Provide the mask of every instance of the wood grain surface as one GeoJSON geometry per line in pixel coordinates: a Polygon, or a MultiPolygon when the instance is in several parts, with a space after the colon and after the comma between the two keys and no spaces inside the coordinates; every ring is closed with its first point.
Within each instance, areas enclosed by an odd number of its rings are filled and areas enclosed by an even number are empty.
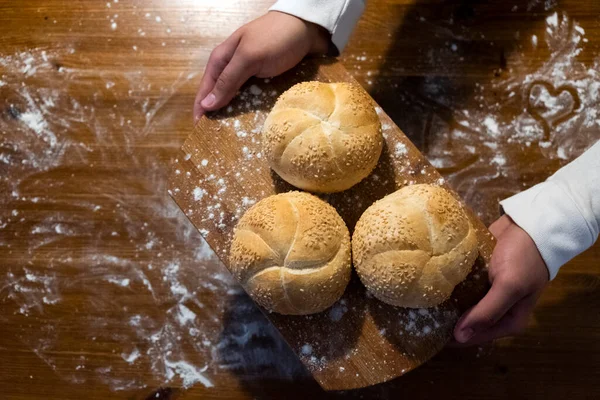
{"type": "MultiPolygon", "coordinates": [[[[480,254],[471,274],[455,291],[450,299],[439,306],[428,309],[411,309],[389,306],[370,296],[355,275],[339,302],[324,312],[308,316],[285,316],[263,310],[268,319],[272,322],[322,387],[327,390],[345,390],[365,387],[385,382],[409,372],[428,360],[445,346],[460,315],[483,297],[487,290],[487,270],[495,240],[481,221],[470,211],[472,224],[478,231],[480,254]]],[[[180,207],[225,265],[229,267],[229,252],[235,227],[240,218],[252,205],[269,196],[298,189],[290,185],[275,174],[262,156],[261,134],[264,121],[278,96],[297,83],[308,81],[357,83],[341,64],[330,58],[310,58],[289,72],[273,79],[252,79],[245,86],[238,97],[224,110],[199,121],[193,134],[188,137],[171,168],[169,191],[180,207]]],[[[441,186],[451,191],[441,176],[398,128],[384,111],[374,103],[381,122],[384,139],[384,148],[377,167],[365,180],[346,191],[321,197],[335,207],[352,233],[359,218],[370,205],[401,188],[413,184],[427,184],[441,186]]]]}
{"type": "MultiPolygon", "coordinates": [[[[238,27],[265,12],[271,1],[220,0],[15,1],[0,1],[0,355],[0,399],[200,398],[205,399],[358,398],[392,399],[400,397],[482,399],[591,399],[600,397],[600,347],[599,246],[595,246],[565,266],[543,294],[524,335],[469,349],[445,349],[424,365],[397,380],[366,389],[326,394],[205,246],[197,232],[166,193],[169,168],[192,129],[191,106],[202,71],[212,49],[238,27]]],[[[600,24],[600,3],[591,0],[515,1],[372,0],[340,61],[487,225],[498,216],[498,200],[542,181],[600,137],[596,121],[600,24]]]]}

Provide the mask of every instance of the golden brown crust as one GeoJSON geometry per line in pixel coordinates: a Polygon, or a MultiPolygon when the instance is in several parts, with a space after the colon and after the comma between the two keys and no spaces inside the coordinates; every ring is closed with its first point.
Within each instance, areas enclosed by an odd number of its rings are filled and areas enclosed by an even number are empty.
{"type": "Polygon", "coordinates": [[[401,189],[380,200],[367,209],[358,221],[352,239],[352,245],[354,265],[363,283],[377,298],[391,305],[416,308],[436,306],[449,298],[456,285],[467,277],[478,254],[478,242],[475,230],[459,202],[443,188],[430,185],[413,185],[401,189]]]}
{"type": "Polygon", "coordinates": [[[296,85],[281,95],[266,121],[263,130],[263,150],[270,165],[286,182],[307,191],[327,193],[343,191],[353,186],[369,175],[377,164],[382,150],[383,142],[380,122],[371,100],[365,92],[356,86],[345,83],[335,83],[305,82],[296,85]]]}
{"type": "Polygon", "coordinates": [[[253,299],[265,308],[282,314],[299,315],[317,313],[329,307],[341,297],[349,281],[351,269],[350,250],[350,236],[346,225],[332,206],[312,195],[300,192],[290,192],[265,198],[247,211],[236,226],[230,253],[230,269],[253,299]]]}

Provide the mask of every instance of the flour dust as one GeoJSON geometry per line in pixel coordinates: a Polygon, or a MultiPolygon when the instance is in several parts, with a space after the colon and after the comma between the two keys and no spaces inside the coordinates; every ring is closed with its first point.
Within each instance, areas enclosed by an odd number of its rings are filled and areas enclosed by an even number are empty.
{"type": "Polygon", "coordinates": [[[427,156],[447,177],[449,183],[463,194],[479,211],[488,223],[497,212],[497,202],[537,183],[535,176],[546,176],[575,158],[600,139],[599,99],[600,81],[600,58],[596,58],[590,67],[576,59],[584,49],[585,32],[578,23],[564,14],[556,12],[546,17],[545,43],[550,53],[549,59],[533,71],[523,62],[517,61],[506,79],[500,78],[490,83],[476,86],[476,98],[480,107],[468,109],[455,109],[451,122],[432,115],[430,128],[439,134],[428,149],[427,156]],[[459,150],[449,155],[445,149],[450,146],[459,150]]]}
{"type": "Polygon", "coordinates": [[[172,384],[186,388],[195,385],[214,386],[214,377],[222,371],[270,371],[273,377],[290,377],[302,372],[298,362],[289,356],[285,363],[280,362],[288,348],[261,315],[234,282],[202,238],[167,194],[168,167],[187,133],[173,131],[174,122],[188,117],[175,100],[186,85],[195,86],[196,73],[191,70],[175,75],[171,84],[161,87],[154,84],[151,72],[133,68],[117,72],[100,71],[92,67],[68,67],[62,60],[78,57],[76,48],[32,49],[0,57],[0,129],[0,301],[25,348],[32,351],[64,381],[72,383],[99,382],[115,390],[129,390],[172,384]],[[72,343],[85,344],[85,348],[72,348],[72,343]]]}
{"type": "MultiPolygon", "coordinates": [[[[469,29],[451,21],[435,28],[439,31],[434,43],[460,43],[456,52],[443,46],[424,49],[419,62],[432,71],[424,76],[400,78],[394,81],[373,77],[365,72],[355,60],[362,60],[361,56],[346,56],[360,82],[378,79],[371,89],[376,100],[379,92],[396,100],[386,110],[451,185],[487,224],[499,216],[498,202],[535,184],[581,154],[600,138],[599,92],[600,86],[600,57],[590,57],[585,31],[579,23],[556,9],[556,2],[540,1],[528,5],[544,14],[543,31],[528,36],[516,31],[514,43],[501,45],[514,47],[507,55],[507,65],[493,77],[480,79],[473,86],[472,81],[453,77],[463,75],[462,69],[469,68],[483,55],[462,50],[473,45],[472,40],[482,40],[486,36],[476,29],[469,29]],[[590,65],[583,63],[581,53],[588,51],[587,59],[594,59],[590,65]],[[544,62],[531,62],[540,59],[542,53],[544,62]]],[[[390,61],[387,67],[399,72],[408,71],[411,67],[390,61]]],[[[494,42],[486,41],[489,54],[497,54],[494,42]]]]}
{"type": "MultiPolygon", "coordinates": [[[[172,126],[181,117],[176,101],[180,90],[193,83],[195,72],[191,67],[165,87],[156,87],[152,71],[130,67],[119,72],[64,65],[63,60],[78,58],[77,48],[60,48],[36,48],[0,56],[0,304],[12,314],[1,317],[17,327],[18,339],[65,381],[73,383],[100,382],[117,391],[171,383],[186,387],[197,385],[212,386],[222,371],[290,378],[304,374],[301,366],[269,324],[228,275],[195,229],[167,195],[167,168],[184,138],[175,139],[172,126]],[[72,343],[86,343],[86,349],[72,349],[72,343]]],[[[423,128],[436,134],[423,150],[432,163],[488,223],[497,213],[497,201],[534,183],[521,171],[530,171],[531,176],[554,170],[572,159],[600,138],[599,119],[600,59],[587,66],[577,59],[587,43],[584,29],[563,13],[548,13],[544,33],[536,32],[537,48],[548,47],[548,61],[533,69],[521,59],[511,64],[511,74],[476,86],[474,106],[462,107],[447,100],[438,80],[425,79],[420,97],[450,112],[427,112],[423,128]]],[[[398,322],[414,336],[427,336],[437,325],[427,315],[398,322]]],[[[264,93],[259,86],[251,87],[247,109],[277,93],[264,93]]],[[[329,311],[332,322],[345,317],[342,305],[329,311]]],[[[238,129],[238,137],[251,142],[257,133],[238,129]]],[[[400,146],[391,150],[396,158],[404,155],[407,148],[400,146]]],[[[107,21],[107,29],[121,30],[117,20],[107,21]]],[[[301,350],[307,356],[315,356],[311,343],[301,350]]],[[[199,200],[207,194],[201,186],[193,193],[199,200]]],[[[404,93],[398,93],[399,100],[413,100],[404,93]]],[[[242,207],[248,207],[259,199],[248,199],[242,207]]],[[[447,48],[459,57],[462,48],[447,48]]],[[[354,58],[363,63],[367,57],[362,53],[354,58]]],[[[247,158],[255,159],[261,155],[248,152],[247,158]]],[[[365,71],[369,81],[378,79],[365,71]]],[[[530,46],[533,38],[524,39],[530,46]]]]}

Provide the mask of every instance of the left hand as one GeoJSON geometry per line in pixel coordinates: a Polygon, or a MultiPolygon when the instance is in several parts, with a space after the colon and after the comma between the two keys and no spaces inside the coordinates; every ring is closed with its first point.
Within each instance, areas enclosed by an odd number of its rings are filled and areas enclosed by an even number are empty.
{"type": "Polygon", "coordinates": [[[489,269],[489,276],[491,288],[484,298],[461,317],[454,330],[454,338],[459,344],[473,345],[521,332],[527,325],[529,316],[549,280],[548,270],[534,242],[529,235],[508,216],[504,215],[490,226],[490,231],[497,239],[497,244],[493,252],[489,269]]]}
{"type": "Polygon", "coordinates": [[[276,76],[294,67],[309,53],[324,54],[329,49],[330,35],[324,28],[291,15],[271,10],[265,15],[245,25],[237,30],[224,42],[212,51],[195,100],[194,109],[195,122],[207,111],[214,111],[228,104],[242,85],[252,76],[263,78],[276,76]]]}

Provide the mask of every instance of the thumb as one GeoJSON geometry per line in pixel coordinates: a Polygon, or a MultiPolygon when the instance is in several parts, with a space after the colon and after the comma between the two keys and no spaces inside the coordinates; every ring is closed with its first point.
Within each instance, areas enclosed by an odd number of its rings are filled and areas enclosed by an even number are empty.
{"type": "Polygon", "coordinates": [[[521,298],[517,290],[512,289],[510,285],[503,284],[500,280],[496,279],[493,283],[491,288],[484,298],[476,305],[465,313],[455,327],[454,334],[456,341],[460,343],[466,343],[476,334],[484,331],[495,325],[521,298]]]}
{"type": "Polygon", "coordinates": [[[240,40],[239,33],[236,32],[220,45],[212,51],[209,59],[196,96],[194,104],[194,119],[196,123],[206,110],[202,107],[201,103],[213,89],[219,77],[234,56],[236,50],[240,40]]]}
{"type": "Polygon", "coordinates": [[[527,325],[531,311],[532,311],[539,296],[533,294],[519,301],[491,328],[483,332],[476,334],[469,342],[469,344],[477,344],[491,341],[491,340],[516,334],[525,329],[527,325]]]}
{"type": "Polygon", "coordinates": [[[212,111],[220,108],[227,104],[234,97],[238,90],[249,78],[255,74],[256,69],[252,62],[248,60],[237,51],[231,60],[217,79],[214,87],[210,93],[202,100],[201,105],[206,111],[212,111]]]}
{"type": "Polygon", "coordinates": [[[512,219],[507,215],[505,214],[490,225],[489,229],[490,231],[497,240],[503,232],[504,233],[513,223],[512,219]]]}

